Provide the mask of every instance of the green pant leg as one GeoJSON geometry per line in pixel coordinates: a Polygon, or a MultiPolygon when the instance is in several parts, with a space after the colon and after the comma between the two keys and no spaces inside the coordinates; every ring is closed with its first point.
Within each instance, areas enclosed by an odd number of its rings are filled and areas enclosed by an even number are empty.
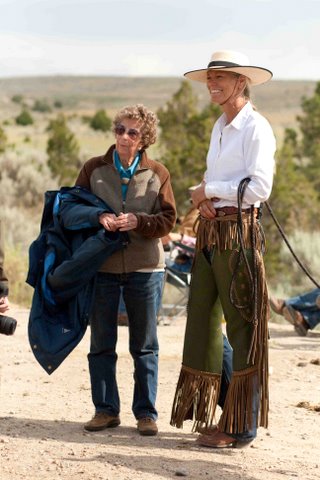
{"type": "MultiPolygon", "coordinates": [[[[233,370],[241,370],[252,366],[247,363],[247,359],[251,341],[252,333],[252,324],[250,320],[252,317],[252,285],[249,280],[248,273],[242,261],[235,279],[233,294],[236,304],[245,308],[238,309],[231,303],[230,294],[230,286],[238,252],[234,250],[226,250],[215,255],[213,259],[213,270],[215,274],[217,285],[227,327],[227,333],[228,339],[233,349],[233,370]]],[[[252,258],[251,250],[245,250],[250,266],[252,263],[252,258]]]]}
{"type": "Polygon", "coordinates": [[[221,373],[222,365],[222,352],[223,346],[221,326],[222,312],[221,306],[218,297],[218,292],[215,277],[210,264],[205,257],[202,252],[197,252],[194,262],[192,273],[192,277],[188,305],[188,312],[183,355],[183,364],[187,366],[191,366],[195,369],[215,373],[221,373]]]}

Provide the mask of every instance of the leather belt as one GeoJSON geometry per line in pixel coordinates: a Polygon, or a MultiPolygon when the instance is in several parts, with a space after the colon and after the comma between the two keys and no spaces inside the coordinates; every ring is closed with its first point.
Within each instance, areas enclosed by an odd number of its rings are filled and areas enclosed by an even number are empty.
{"type": "MultiPolygon", "coordinates": [[[[219,216],[234,215],[238,214],[238,209],[237,207],[229,206],[225,206],[227,207],[216,208],[216,216],[221,217],[219,216]]],[[[246,208],[248,209],[242,209],[241,212],[244,213],[249,213],[251,212],[251,208],[246,208]]],[[[254,208],[254,214],[256,215],[258,212],[258,208],[254,208]]]]}

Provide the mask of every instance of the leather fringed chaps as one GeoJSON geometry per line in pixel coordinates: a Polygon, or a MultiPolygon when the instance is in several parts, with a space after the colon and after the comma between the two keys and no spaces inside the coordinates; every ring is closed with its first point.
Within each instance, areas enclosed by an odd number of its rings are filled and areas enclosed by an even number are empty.
{"type": "MultiPolygon", "coordinates": [[[[243,228],[242,233],[244,248],[251,249],[253,234],[255,242],[257,277],[257,305],[256,318],[244,318],[252,325],[247,356],[247,368],[239,367],[235,365],[221,417],[219,421],[219,428],[223,431],[229,433],[240,433],[252,427],[254,415],[256,416],[256,426],[268,427],[269,394],[268,389],[268,328],[269,308],[268,297],[262,253],[265,245],[264,233],[259,222],[255,220],[254,225],[250,225],[250,215],[242,214],[243,228]]],[[[195,369],[188,366],[182,365],[172,408],[171,425],[181,428],[185,420],[194,420],[193,431],[197,430],[199,426],[210,427],[213,423],[220,390],[221,375],[216,372],[209,372],[195,369]]],[[[207,220],[199,216],[195,225],[197,232],[197,249],[201,250],[206,246],[214,246],[217,253],[227,250],[234,251],[239,243],[239,238],[236,215],[229,215],[211,220],[207,220]]]]}

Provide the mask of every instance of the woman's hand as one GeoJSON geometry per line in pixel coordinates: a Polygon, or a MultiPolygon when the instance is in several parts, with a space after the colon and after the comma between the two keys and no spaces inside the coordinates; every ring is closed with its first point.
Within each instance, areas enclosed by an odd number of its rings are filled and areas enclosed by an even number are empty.
{"type": "Polygon", "coordinates": [[[115,214],[105,213],[104,213],[99,216],[99,221],[107,231],[116,231],[118,228],[117,222],[117,218],[115,214]]]}
{"type": "Polygon", "coordinates": [[[191,192],[191,196],[193,204],[199,211],[202,217],[209,219],[213,219],[216,215],[216,211],[213,205],[213,201],[218,201],[219,199],[215,197],[212,199],[207,199],[205,193],[205,185],[206,185],[204,181],[202,181],[201,185],[191,192]]]}
{"type": "Polygon", "coordinates": [[[216,215],[216,211],[214,207],[211,199],[206,199],[205,201],[201,202],[198,208],[200,213],[202,217],[209,219],[213,219],[216,215]]]}
{"type": "Polygon", "coordinates": [[[126,231],[133,230],[137,227],[138,223],[137,216],[132,213],[124,213],[120,212],[119,216],[117,218],[117,226],[120,231],[126,231]]]}

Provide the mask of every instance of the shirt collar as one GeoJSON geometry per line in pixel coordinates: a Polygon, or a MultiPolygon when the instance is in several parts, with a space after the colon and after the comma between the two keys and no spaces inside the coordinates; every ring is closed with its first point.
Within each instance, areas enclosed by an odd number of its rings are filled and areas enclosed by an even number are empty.
{"type": "MultiPolygon", "coordinates": [[[[240,131],[242,127],[246,121],[249,115],[252,113],[253,109],[252,104],[248,101],[228,126],[232,126],[234,128],[240,131]]],[[[220,126],[222,130],[224,124],[225,126],[225,122],[226,118],[224,113],[221,118],[222,123],[220,126]]]]}

